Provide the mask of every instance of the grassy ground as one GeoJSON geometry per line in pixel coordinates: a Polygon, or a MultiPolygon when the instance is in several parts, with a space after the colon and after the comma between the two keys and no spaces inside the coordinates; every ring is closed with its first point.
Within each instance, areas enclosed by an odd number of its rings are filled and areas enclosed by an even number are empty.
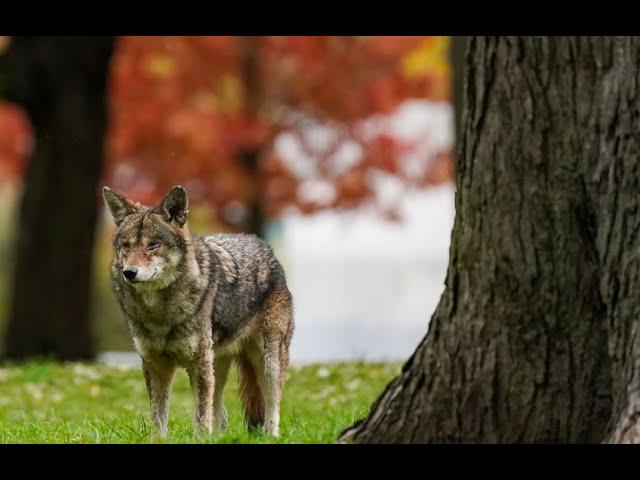
{"type": "MultiPolygon", "coordinates": [[[[0,367],[0,443],[152,443],[147,398],[140,369],[76,363],[64,365],[43,362],[0,367]]],[[[194,438],[192,398],[186,373],[179,371],[174,382],[169,425],[170,435],[166,443],[222,442],[226,443],[332,443],[343,429],[366,414],[371,404],[390,379],[399,372],[400,364],[341,363],[336,364],[292,367],[288,376],[281,414],[281,438],[276,440],[260,433],[248,433],[243,423],[234,370],[225,392],[225,402],[229,415],[229,429],[225,433],[207,438],[194,438]]]]}

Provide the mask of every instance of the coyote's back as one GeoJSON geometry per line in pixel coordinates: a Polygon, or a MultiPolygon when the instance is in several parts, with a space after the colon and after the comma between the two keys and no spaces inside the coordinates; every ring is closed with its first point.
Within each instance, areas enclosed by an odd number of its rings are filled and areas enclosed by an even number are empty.
{"type": "MultiPolygon", "coordinates": [[[[209,235],[202,238],[205,244],[214,251],[224,273],[218,287],[217,300],[212,311],[212,325],[215,343],[223,346],[234,340],[251,321],[269,295],[277,295],[283,303],[290,303],[291,299],[282,266],[276,258],[270,246],[254,235],[225,233],[209,235]]],[[[293,327],[293,325],[282,325],[282,327],[293,327]]]]}

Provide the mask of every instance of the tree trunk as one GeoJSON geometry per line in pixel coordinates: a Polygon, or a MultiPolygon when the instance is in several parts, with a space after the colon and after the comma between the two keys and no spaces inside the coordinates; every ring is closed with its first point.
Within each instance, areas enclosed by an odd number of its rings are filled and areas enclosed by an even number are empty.
{"type": "Polygon", "coordinates": [[[640,186],[640,65],[640,38],[604,37],[518,38],[471,38],[466,58],[463,136],[458,148],[456,176],[456,218],[452,234],[446,287],[424,339],[402,370],[373,405],[367,418],[342,433],[342,442],[640,442],[640,210],[637,203],[640,186]]]}
{"type": "Polygon", "coordinates": [[[464,36],[451,36],[450,53],[450,60],[452,75],[452,90],[453,108],[454,130],[454,144],[458,143],[461,137],[462,115],[463,108],[464,64],[466,48],[468,37],[464,36]]]}
{"type": "MultiPolygon", "coordinates": [[[[259,62],[260,58],[260,37],[254,36],[239,37],[239,50],[242,61],[241,74],[245,104],[245,111],[248,116],[255,119],[259,117],[263,98],[263,94],[260,82],[259,62]]],[[[248,214],[246,224],[247,231],[262,237],[264,234],[265,220],[260,191],[260,168],[261,148],[254,147],[246,150],[242,155],[242,159],[252,178],[252,197],[248,206],[248,214]]]]}
{"type": "Polygon", "coordinates": [[[106,90],[108,67],[113,45],[112,37],[18,37],[13,39],[7,52],[1,59],[0,69],[6,76],[6,98],[19,104],[26,110],[34,127],[36,143],[26,174],[18,234],[13,289],[12,307],[6,337],[6,358],[21,359],[37,356],[48,356],[64,360],[85,359],[93,357],[94,346],[89,317],[92,253],[97,212],[98,186],[103,160],[103,145],[107,114],[106,90]]]}

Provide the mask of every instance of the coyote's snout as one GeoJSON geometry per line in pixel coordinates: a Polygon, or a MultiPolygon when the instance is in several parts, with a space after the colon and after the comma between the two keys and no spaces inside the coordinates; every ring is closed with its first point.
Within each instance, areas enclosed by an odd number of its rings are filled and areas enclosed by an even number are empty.
{"type": "Polygon", "coordinates": [[[157,207],[148,207],[132,201],[104,186],[104,198],[117,227],[113,242],[114,254],[111,266],[112,284],[136,348],[142,359],[144,377],[149,395],[153,420],[161,435],[166,436],[171,382],[176,366],[187,368],[196,402],[196,424],[200,432],[211,432],[213,427],[220,429],[226,427],[227,419],[222,400],[222,393],[232,361],[238,364],[246,422],[251,426],[262,426],[272,435],[279,435],[279,408],[288,362],[289,346],[294,327],[292,301],[282,267],[268,245],[253,235],[235,234],[192,235],[187,225],[188,199],[185,189],[177,185],[169,191],[157,207]]]}

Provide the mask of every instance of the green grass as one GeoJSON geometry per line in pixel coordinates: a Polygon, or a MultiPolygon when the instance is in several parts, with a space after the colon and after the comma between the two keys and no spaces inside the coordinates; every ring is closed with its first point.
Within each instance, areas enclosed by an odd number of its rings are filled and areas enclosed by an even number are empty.
{"type": "MultiPolygon", "coordinates": [[[[147,397],[140,369],[90,364],[60,364],[45,362],[35,362],[22,365],[6,365],[0,368],[0,443],[153,443],[147,397]]],[[[389,381],[399,373],[400,364],[376,364],[357,362],[293,367],[289,371],[281,411],[281,438],[275,439],[258,432],[248,432],[243,423],[234,370],[225,391],[225,403],[229,416],[229,428],[225,433],[202,438],[194,436],[192,398],[186,374],[179,370],[174,381],[169,424],[170,435],[163,443],[333,443],[341,431],[366,414],[371,404],[389,381]]]]}

